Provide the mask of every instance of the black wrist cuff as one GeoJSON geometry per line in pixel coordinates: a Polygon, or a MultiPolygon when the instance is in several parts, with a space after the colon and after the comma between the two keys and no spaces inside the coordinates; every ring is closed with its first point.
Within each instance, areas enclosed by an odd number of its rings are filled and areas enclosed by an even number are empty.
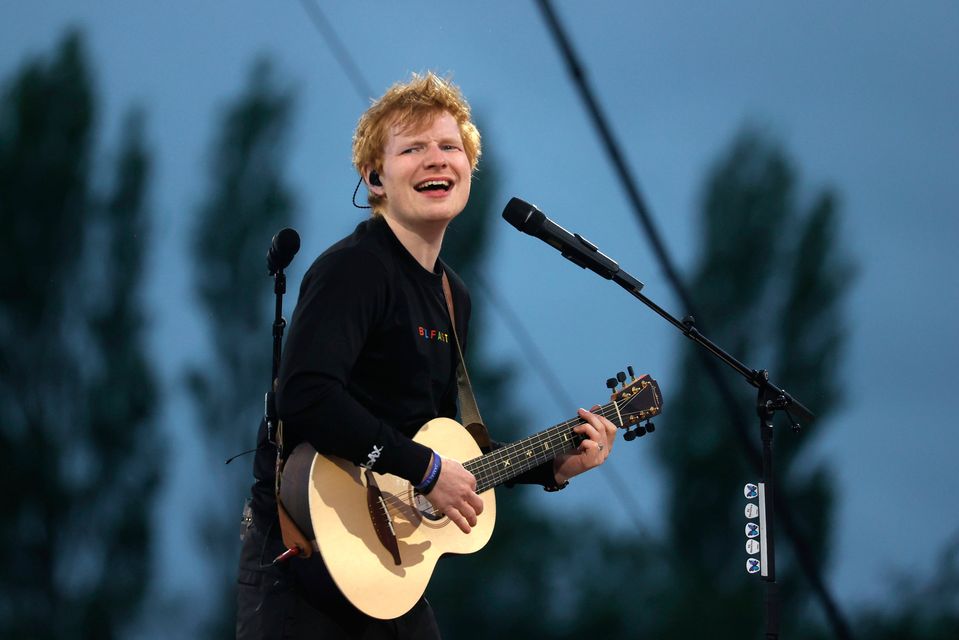
{"type": "Polygon", "coordinates": [[[419,485],[414,488],[422,494],[427,495],[434,487],[437,481],[441,471],[441,457],[434,452],[431,469],[426,479],[419,485]]]}

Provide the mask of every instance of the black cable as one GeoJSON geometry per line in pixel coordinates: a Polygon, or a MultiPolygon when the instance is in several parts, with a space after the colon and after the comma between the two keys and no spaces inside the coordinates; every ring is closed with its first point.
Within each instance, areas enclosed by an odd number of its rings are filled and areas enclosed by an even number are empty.
{"type": "MultiPolygon", "coordinates": [[[[550,32],[562,53],[568,69],[596,127],[636,214],[669,281],[688,312],[697,318],[697,325],[705,333],[701,317],[697,314],[688,291],[682,282],[667,252],[637,185],[637,181],[629,169],[586,78],[583,68],[567,35],[559,21],[548,0],[537,0],[550,32]]],[[[814,593],[818,596],[836,636],[845,639],[853,638],[851,628],[821,576],[808,543],[799,531],[792,511],[781,492],[777,492],[775,506],[782,519],[783,527],[814,593]]],[[[748,434],[740,407],[726,380],[722,377],[718,364],[703,351],[698,350],[710,376],[721,397],[749,461],[755,470],[761,470],[761,457],[758,449],[748,434]]]]}
{"type": "MultiPolygon", "coordinates": [[[[552,373],[541,353],[535,346],[530,335],[515,314],[507,310],[501,298],[490,284],[477,273],[477,278],[485,295],[492,305],[506,320],[506,326],[521,347],[524,355],[535,372],[542,377],[547,387],[554,390],[554,399],[562,411],[577,406],[561,388],[556,375],[552,373]]],[[[300,0],[303,6],[320,32],[322,38],[326,39],[335,57],[348,77],[361,100],[365,100],[372,96],[372,92],[362,73],[336,35],[334,30],[315,3],[310,0],[300,0]]],[[[613,467],[604,465],[602,475],[612,487],[626,514],[632,521],[638,536],[651,541],[648,530],[640,521],[638,503],[627,491],[628,485],[613,467]]]]}
{"type": "Polygon", "coordinates": [[[356,64],[319,7],[317,2],[309,0],[301,0],[304,9],[314,25],[319,31],[330,47],[334,56],[361,99],[365,101],[373,98],[373,92],[369,84],[365,82],[364,76],[356,64]]]}
{"type": "Polygon", "coordinates": [[[357,183],[356,187],[353,192],[352,201],[353,206],[359,209],[371,209],[371,206],[360,205],[356,203],[356,198],[359,188],[363,181],[361,177],[357,183]]]}

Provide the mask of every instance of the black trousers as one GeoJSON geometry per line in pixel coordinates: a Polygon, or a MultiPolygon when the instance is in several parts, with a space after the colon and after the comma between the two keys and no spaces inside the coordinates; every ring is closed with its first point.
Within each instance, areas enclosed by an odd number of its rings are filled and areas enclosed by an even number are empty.
{"type": "Polygon", "coordinates": [[[355,608],[340,594],[326,572],[318,553],[307,559],[293,559],[281,567],[270,566],[271,560],[284,551],[282,541],[273,531],[261,532],[252,523],[245,531],[240,560],[238,579],[236,640],[311,640],[315,639],[356,640],[440,640],[440,634],[432,609],[424,596],[409,612],[394,620],[380,620],[367,616],[355,608]]]}

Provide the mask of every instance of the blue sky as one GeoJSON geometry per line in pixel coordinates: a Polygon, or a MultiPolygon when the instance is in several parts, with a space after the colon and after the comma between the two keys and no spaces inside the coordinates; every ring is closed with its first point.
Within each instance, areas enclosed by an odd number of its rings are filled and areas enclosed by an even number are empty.
{"type": "MultiPolygon", "coordinates": [[[[951,408],[952,366],[959,355],[956,333],[959,209],[959,5],[949,2],[841,4],[808,1],[792,8],[756,2],[705,3],[679,8],[670,3],[558,2],[555,7],[571,36],[671,252],[685,269],[696,256],[695,221],[703,174],[743,124],[756,123],[782,141],[800,169],[805,194],[830,184],[842,195],[844,242],[860,269],[847,306],[849,349],[839,377],[847,392],[846,405],[834,415],[810,454],[831,461],[837,473],[838,525],[830,583],[846,605],[884,597],[891,571],[926,574],[944,541],[959,534],[959,512],[947,497],[959,493],[959,474],[953,463],[959,441],[951,408]]],[[[356,179],[349,162],[351,131],[364,105],[298,2],[131,3],[114,0],[89,3],[57,1],[0,4],[0,73],[6,78],[28,55],[48,51],[70,23],[85,29],[103,101],[102,131],[109,150],[124,108],[135,102],[148,109],[148,137],[158,153],[151,205],[157,215],[148,298],[153,308],[157,362],[171,382],[185,363],[203,360],[206,331],[192,304],[184,248],[195,204],[203,192],[211,126],[228,98],[237,94],[255,54],[266,53],[298,98],[288,171],[299,198],[303,247],[289,274],[295,283],[311,257],[352,228],[362,215],[348,204],[356,179]]],[[[647,285],[645,293],[678,316],[682,313],[652,256],[533,2],[447,3],[339,3],[324,10],[377,94],[412,71],[451,72],[484,122],[485,152],[500,164],[502,204],[514,195],[535,203],[559,223],[586,236],[647,285]]],[[[571,396],[588,405],[603,398],[605,377],[631,363],[657,376],[668,395],[678,339],[668,326],[613,285],[575,267],[538,242],[499,222],[488,277],[521,317],[571,396]]],[[[642,518],[655,530],[660,499],[650,459],[640,447],[622,447],[611,461],[642,505],[642,518]]],[[[545,505],[561,518],[591,513],[624,527],[619,508],[596,506],[608,487],[598,473],[545,505]]],[[[541,380],[527,371],[516,385],[517,397],[539,429],[572,415],[574,408],[539,402],[541,380]]],[[[498,358],[519,357],[508,327],[491,314],[498,358]]],[[[173,406],[165,417],[177,448],[190,454],[186,435],[175,429],[186,409],[173,406]]],[[[183,474],[172,474],[168,500],[187,489],[183,474]]],[[[166,577],[188,589],[203,581],[201,574],[166,577]]],[[[187,543],[186,534],[173,532],[167,541],[169,549],[187,543]]]]}

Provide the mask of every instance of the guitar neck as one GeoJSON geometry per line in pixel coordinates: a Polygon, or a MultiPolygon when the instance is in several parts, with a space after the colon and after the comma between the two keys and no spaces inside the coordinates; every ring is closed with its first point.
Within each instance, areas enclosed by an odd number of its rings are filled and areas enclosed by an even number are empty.
{"type": "MultiPolygon", "coordinates": [[[[578,416],[517,442],[502,447],[480,457],[467,461],[463,466],[477,478],[477,494],[493,488],[561,455],[576,450],[585,437],[572,430],[584,422],[578,416]]],[[[610,402],[598,408],[594,413],[607,419],[619,428],[625,428],[642,420],[647,420],[660,413],[662,405],[658,384],[648,374],[634,380],[620,391],[613,394],[610,402]]],[[[650,423],[647,429],[652,430],[650,423]]]]}
{"type": "Polygon", "coordinates": [[[576,418],[552,427],[532,436],[497,449],[490,453],[466,462],[463,466],[477,478],[477,493],[481,493],[508,481],[541,464],[551,461],[557,456],[574,451],[585,438],[581,435],[574,432],[573,428],[582,423],[582,419],[576,418]]]}

